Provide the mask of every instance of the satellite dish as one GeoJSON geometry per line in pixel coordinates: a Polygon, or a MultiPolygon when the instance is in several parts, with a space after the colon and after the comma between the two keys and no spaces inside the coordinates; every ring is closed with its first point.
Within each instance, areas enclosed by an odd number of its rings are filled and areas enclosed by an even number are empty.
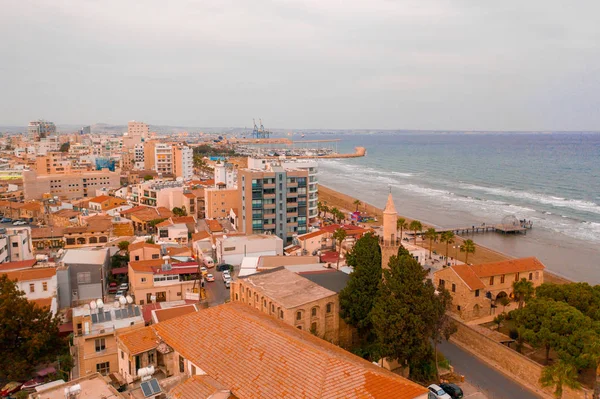
{"type": "Polygon", "coordinates": [[[89,305],[90,307],[90,309],[95,310],[97,306],[97,305],[95,301],[91,301],[89,305]]]}
{"type": "Polygon", "coordinates": [[[155,302],[156,300],[156,295],[151,295],[150,300],[151,298],[151,302],[155,302]]]}
{"type": "Polygon", "coordinates": [[[127,295],[126,298],[126,300],[128,304],[132,304],[133,302],[133,300],[131,296],[129,295],[127,295]]]}
{"type": "Polygon", "coordinates": [[[120,308],[120,303],[118,300],[114,302],[113,306],[116,308],[120,308]]]}
{"type": "Polygon", "coordinates": [[[125,305],[127,303],[127,299],[123,296],[120,296],[118,300],[121,303],[119,304],[125,305]]]}
{"type": "Polygon", "coordinates": [[[98,299],[96,300],[96,304],[98,308],[99,309],[100,309],[104,307],[104,303],[103,303],[102,299],[98,299]]]}

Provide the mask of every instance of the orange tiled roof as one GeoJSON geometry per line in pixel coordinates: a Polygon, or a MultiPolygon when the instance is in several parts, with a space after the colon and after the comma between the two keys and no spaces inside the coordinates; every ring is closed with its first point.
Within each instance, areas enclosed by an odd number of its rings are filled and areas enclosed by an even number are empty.
{"type": "Polygon", "coordinates": [[[167,254],[170,256],[175,256],[186,253],[191,254],[191,249],[187,247],[172,247],[170,246],[166,248],[167,254]]]}
{"type": "Polygon", "coordinates": [[[144,328],[121,334],[119,334],[118,339],[129,351],[129,355],[134,355],[148,351],[156,348],[159,343],[159,339],[154,330],[150,327],[144,327],[144,328]]]}
{"type": "Polygon", "coordinates": [[[169,393],[169,397],[176,399],[190,399],[207,398],[219,391],[225,390],[225,388],[215,380],[209,376],[205,375],[196,375],[191,377],[182,383],[174,387],[169,393]]]}
{"type": "Polygon", "coordinates": [[[189,224],[193,224],[196,222],[193,216],[183,216],[181,217],[172,217],[171,220],[174,224],[180,223],[189,224]]]}
{"type": "Polygon", "coordinates": [[[326,234],[327,232],[322,230],[318,230],[316,231],[299,236],[298,235],[298,240],[303,241],[312,238],[317,237],[321,235],[326,234]]]}
{"type": "Polygon", "coordinates": [[[192,236],[191,240],[192,242],[202,240],[210,237],[210,233],[206,231],[201,231],[197,233],[193,233],[192,236]]]}
{"type": "Polygon", "coordinates": [[[161,245],[148,243],[144,241],[139,242],[128,245],[128,251],[133,251],[142,248],[151,248],[160,250],[161,249],[161,245]]]}
{"type": "Polygon", "coordinates": [[[139,272],[154,273],[153,267],[156,267],[162,265],[164,261],[161,259],[149,259],[151,260],[133,261],[129,261],[129,265],[134,271],[139,272]]]}
{"type": "Polygon", "coordinates": [[[421,386],[375,365],[338,347],[284,323],[241,303],[230,302],[226,304],[210,308],[153,325],[160,337],[171,347],[230,390],[233,395],[242,398],[348,398],[411,399],[426,394],[427,390],[421,386]]]}
{"type": "Polygon", "coordinates": [[[61,237],[65,234],[62,227],[54,226],[56,227],[50,227],[36,228],[31,230],[31,235],[32,239],[45,238],[57,237],[61,237]]]}
{"type": "Polygon", "coordinates": [[[219,232],[223,231],[223,229],[219,222],[216,220],[212,220],[206,219],[206,222],[210,231],[213,232],[219,232]]]}
{"type": "Polygon", "coordinates": [[[22,206],[21,209],[35,211],[39,211],[42,209],[42,205],[40,203],[34,202],[29,202],[31,203],[27,203],[22,206]]]}
{"type": "Polygon", "coordinates": [[[157,228],[165,227],[169,226],[173,224],[170,220],[166,220],[162,222],[157,224],[156,227],[157,228]]]}
{"type": "Polygon", "coordinates": [[[462,264],[464,265],[459,265],[451,266],[451,268],[465,283],[471,290],[483,289],[485,286],[478,276],[475,273],[470,266],[462,264]]]}
{"type": "Polygon", "coordinates": [[[104,202],[111,199],[111,197],[106,195],[102,195],[91,199],[89,199],[89,202],[100,203],[104,202]]]}
{"type": "Polygon", "coordinates": [[[194,305],[186,305],[184,306],[178,306],[169,308],[161,309],[157,309],[152,311],[155,315],[158,322],[166,321],[167,320],[187,314],[192,313],[198,311],[194,305]]]}
{"type": "Polygon", "coordinates": [[[5,270],[5,271],[18,270],[24,269],[31,268],[37,263],[36,259],[33,259],[29,260],[9,262],[8,262],[1,264],[0,265],[0,271],[5,270]]]}
{"type": "Polygon", "coordinates": [[[545,266],[535,257],[529,257],[527,258],[511,259],[509,260],[491,263],[480,264],[471,266],[472,269],[477,276],[482,277],[487,277],[499,275],[541,270],[545,269],[545,266]]]}
{"type": "Polygon", "coordinates": [[[52,303],[53,298],[51,297],[47,298],[31,299],[28,301],[31,302],[35,303],[38,307],[42,308],[46,307],[50,308],[52,303]]]}
{"type": "Polygon", "coordinates": [[[191,199],[192,198],[196,198],[196,197],[193,193],[189,192],[191,193],[184,193],[184,196],[191,199]]]}
{"type": "Polygon", "coordinates": [[[33,268],[14,271],[10,271],[4,272],[10,280],[27,281],[33,280],[48,279],[56,274],[56,269],[52,267],[48,267],[44,268],[33,268]]]}

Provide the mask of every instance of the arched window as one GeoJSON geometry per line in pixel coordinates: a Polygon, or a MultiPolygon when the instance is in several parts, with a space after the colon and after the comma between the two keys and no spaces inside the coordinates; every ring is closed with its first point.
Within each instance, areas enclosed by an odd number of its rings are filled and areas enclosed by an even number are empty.
{"type": "Polygon", "coordinates": [[[316,317],[318,313],[318,309],[317,307],[313,307],[311,310],[311,317],[316,317]]]}
{"type": "Polygon", "coordinates": [[[333,311],[333,303],[328,303],[326,306],[326,312],[327,314],[331,314],[333,311]]]}
{"type": "Polygon", "coordinates": [[[106,243],[108,240],[106,236],[102,236],[99,238],[99,242],[102,243],[106,243]]]}
{"type": "Polygon", "coordinates": [[[96,244],[98,241],[97,237],[90,237],[89,239],[89,243],[92,244],[96,244]]]}
{"type": "Polygon", "coordinates": [[[296,312],[296,320],[298,321],[302,320],[303,315],[303,311],[301,310],[300,310],[296,312]]]}
{"type": "Polygon", "coordinates": [[[82,245],[86,244],[86,239],[83,237],[78,237],[77,240],[77,244],[82,245]]]}

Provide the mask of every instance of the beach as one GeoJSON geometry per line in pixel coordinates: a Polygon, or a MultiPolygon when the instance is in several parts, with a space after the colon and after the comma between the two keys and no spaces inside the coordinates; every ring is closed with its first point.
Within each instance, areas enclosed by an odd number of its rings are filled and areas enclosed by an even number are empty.
{"type": "MultiPolygon", "coordinates": [[[[319,187],[319,201],[330,208],[336,207],[340,210],[351,211],[356,211],[355,198],[320,184],[319,187]]],[[[469,254],[469,263],[476,264],[496,262],[514,258],[506,254],[494,250],[477,244],[475,254],[469,254]]],[[[367,223],[359,223],[374,226],[381,226],[382,216],[382,209],[376,205],[361,201],[359,208],[359,212],[366,212],[368,215],[377,217],[377,222],[367,223]]],[[[459,251],[454,247],[460,246],[464,239],[455,235],[455,243],[449,246],[448,257],[456,257],[459,261],[464,262],[466,254],[459,251]]],[[[561,284],[567,283],[571,281],[547,270],[544,273],[546,282],[561,284]]],[[[445,244],[438,242],[434,242],[431,249],[444,256],[446,252],[445,244]]],[[[429,249],[429,243],[418,239],[416,244],[429,249]]],[[[398,215],[398,217],[406,219],[408,225],[413,219],[406,215],[398,215]]],[[[424,229],[431,227],[423,223],[424,229]]],[[[486,233],[489,234],[497,234],[495,233],[486,233]]]]}

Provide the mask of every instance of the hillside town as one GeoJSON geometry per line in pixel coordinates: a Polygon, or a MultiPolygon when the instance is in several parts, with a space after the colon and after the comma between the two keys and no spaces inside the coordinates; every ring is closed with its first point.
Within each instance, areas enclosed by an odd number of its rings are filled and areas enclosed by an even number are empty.
{"type": "Polygon", "coordinates": [[[596,337],[593,322],[598,315],[587,308],[576,310],[577,302],[560,288],[572,286],[547,275],[544,264],[534,257],[479,262],[475,256],[483,252],[471,241],[401,217],[397,209],[398,199],[390,192],[379,216],[359,201],[339,204],[321,197],[317,158],[241,156],[229,139],[216,135],[155,133],[145,122],[131,121],[123,134],[94,133],[88,125],[72,133],[59,133],[52,121],[31,121],[25,134],[0,137],[0,275],[3,325],[0,383],[2,396],[44,398],[436,398],[485,397],[485,387],[471,385],[468,373],[456,371],[442,349],[451,342],[499,373],[509,375],[529,397],[550,397],[558,384],[540,384],[550,364],[577,364],[581,384],[560,386],[563,397],[588,398],[595,386],[596,349],[577,344],[596,337]],[[568,314],[570,331],[554,331],[544,318],[551,312],[568,314]],[[543,298],[554,298],[556,309],[549,310],[543,298]]]}

